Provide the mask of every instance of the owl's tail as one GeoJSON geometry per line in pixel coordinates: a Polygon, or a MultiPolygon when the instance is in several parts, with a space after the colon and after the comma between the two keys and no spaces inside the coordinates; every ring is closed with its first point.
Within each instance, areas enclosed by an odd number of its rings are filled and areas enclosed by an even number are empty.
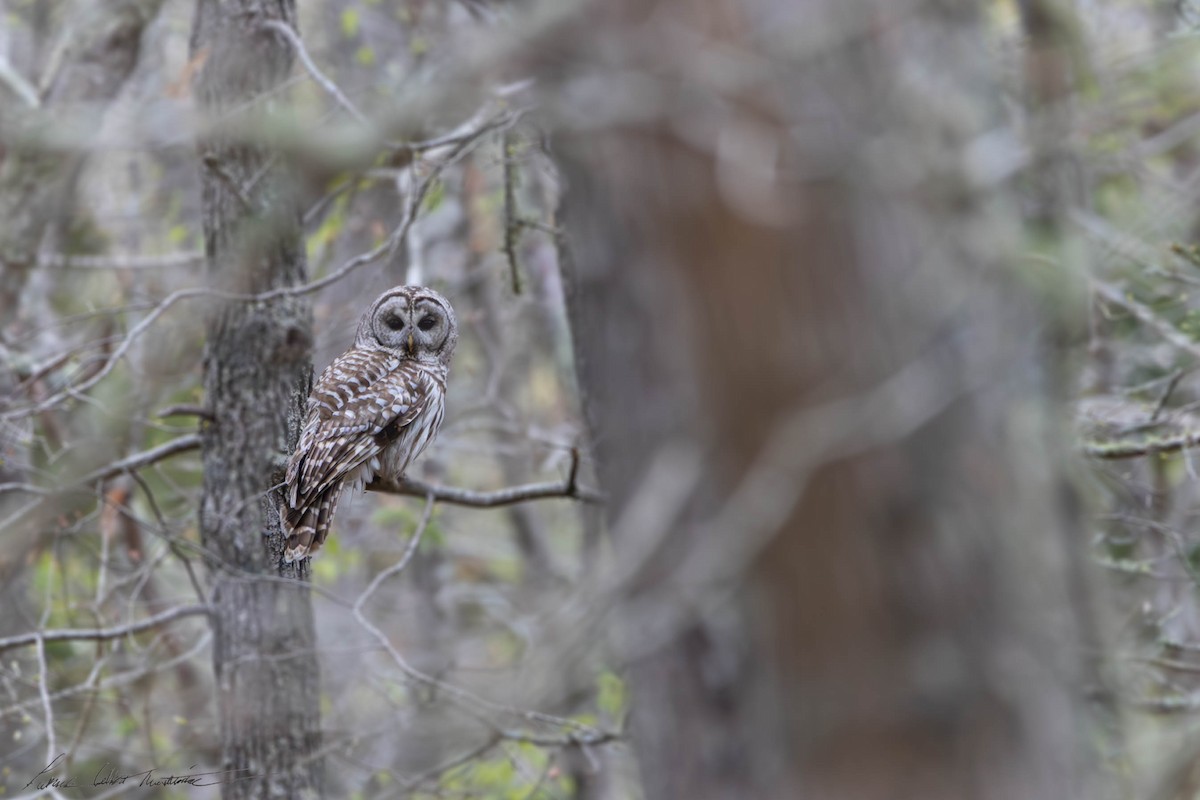
{"type": "Polygon", "coordinates": [[[305,498],[296,504],[296,508],[285,506],[281,509],[284,531],[288,536],[283,557],[285,563],[290,563],[310,556],[319,550],[327,536],[341,492],[341,484],[335,484],[311,498],[305,498]]]}

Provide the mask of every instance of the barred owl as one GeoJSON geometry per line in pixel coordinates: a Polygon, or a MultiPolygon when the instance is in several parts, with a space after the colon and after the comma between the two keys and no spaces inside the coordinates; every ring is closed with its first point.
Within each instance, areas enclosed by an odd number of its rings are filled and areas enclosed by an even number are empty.
{"type": "Polygon", "coordinates": [[[353,348],[336,358],[324,371],[309,397],[303,429],[286,471],[285,507],[280,510],[287,539],[283,560],[288,563],[314,554],[325,541],[342,489],[364,485],[378,476],[396,480],[437,434],[443,419],[447,371],[458,337],[455,313],[446,299],[433,290],[419,286],[399,286],[379,295],[359,323],[353,348]]]}

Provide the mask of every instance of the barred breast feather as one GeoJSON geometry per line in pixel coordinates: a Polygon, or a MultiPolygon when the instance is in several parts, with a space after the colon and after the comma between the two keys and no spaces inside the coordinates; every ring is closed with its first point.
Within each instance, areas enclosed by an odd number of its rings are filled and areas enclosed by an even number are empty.
{"type": "Polygon", "coordinates": [[[315,553],[326,539],[341,491],[347,485],[364,485],[380,475],[396,479],[425,448],[439,429],[444,411],[446,366],[424,363],[384,350],[353,349],[338,357],[323,373],[309,398],[304,428],[287,468],[286,507],[283,511],[284,529],[288,536],[283,560],[290,562],[315,553]]]}

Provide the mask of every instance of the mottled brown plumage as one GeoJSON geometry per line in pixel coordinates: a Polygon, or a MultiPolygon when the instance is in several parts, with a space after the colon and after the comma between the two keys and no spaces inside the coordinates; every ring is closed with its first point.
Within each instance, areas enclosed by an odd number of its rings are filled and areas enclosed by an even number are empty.
{"type": "Polygon", "coordinates": [[[323,373],[310,396],[300,440],[288,464],[283,519],[288,538],[283,559],[289,562],[312,555],[326,539],[341,492],[346,485],[361,486],[382,475],[395,481],[435,437],[443,419],[447,369],[457,341],[457,327],[453,309],[441,294],[420,286],[396,287],[378,297],[360,321],[354,347],[334,360],[323,373]]]}

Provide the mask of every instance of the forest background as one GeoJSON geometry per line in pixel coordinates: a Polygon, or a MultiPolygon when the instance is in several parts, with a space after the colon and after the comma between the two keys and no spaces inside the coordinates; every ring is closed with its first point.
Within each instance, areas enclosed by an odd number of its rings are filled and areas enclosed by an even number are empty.
{"type": "Polygon", "coordinates": [[[1196,471],[1200,394],[1200,8],[1187,0],[745,0],[458,0],[0,0],[0,794],[6,797],[839,798],[1192,798],[1200,796],[1200,541],[1196,471]],[[350,345],[359,315],[380,291],[403,283],[431,284],[454,302],[462,331],[441,436],[407,478],[342,501],[331,538],[314,561],[282,564],[276,492],[313,374],[350,345]]]}

